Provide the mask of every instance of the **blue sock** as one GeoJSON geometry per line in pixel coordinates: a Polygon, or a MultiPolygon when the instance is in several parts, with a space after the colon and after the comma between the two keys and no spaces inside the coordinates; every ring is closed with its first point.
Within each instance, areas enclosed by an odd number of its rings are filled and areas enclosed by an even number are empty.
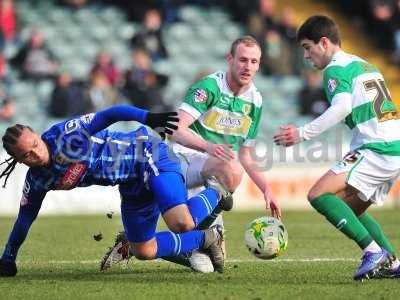
{"type": "Polygon", "coordinates": [[[205,234],[201,231],[196,230],[178,234],[168,231],[160,232],[156,233],[157,249],[156,258],[160,258],[164,257],[173,256],[190,252],[199,249],[204,243],[204,238],[205,234]]]}
{"type": "Polygon", "coordinates": [[[213,212],[218,203],[219,197],[218,193],[212,188],[207,188],[200,193],[193,197],[187,200],[187,205],[191,214],[196,227],[208,216],[213,212]]]}

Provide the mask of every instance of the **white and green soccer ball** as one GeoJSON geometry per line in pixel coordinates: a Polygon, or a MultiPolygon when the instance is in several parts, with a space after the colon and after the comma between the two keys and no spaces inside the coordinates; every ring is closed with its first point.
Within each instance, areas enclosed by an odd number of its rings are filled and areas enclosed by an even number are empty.
{"type": "Polygon", "coordinates": [[[248,224],[245,233],[245,244],[249,251],[251,253],[258,258],[263,259],[272,259],[282,254],[287,249],[288,241],[288,234],[285,227],[281,221],[273,217],[259,217],[248,224]]]}

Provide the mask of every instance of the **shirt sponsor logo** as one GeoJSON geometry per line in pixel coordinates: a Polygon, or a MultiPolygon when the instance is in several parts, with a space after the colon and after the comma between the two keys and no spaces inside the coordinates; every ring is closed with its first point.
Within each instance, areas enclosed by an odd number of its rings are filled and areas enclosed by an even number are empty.
{"type": "Polygon", "coordinates": [[[217,121],[217,125],[226,127],[231,128],[237,128],[241,127],[242,124],[241,119],[233,118],[226,116],[228,117],[222,117],[217,121]]]}
{"type": "Polygon", "coordinates": [[[78,119],[74,119],[69,121],[65,124],[65,132],[68,134],[72,132],[78,128],[80,127],[79,122],[79,120],[78,119]]]}
{"type": "Polygon", "coordinates": [[[93,113],[89,113],[91,114],[87,114],[80,117],[82,118],[80,118],[83,123],[88,124],[91,122],[94,117],[95,114],[93,113]]]}
{"type": "Polygon", "coordinates": [[[86,170],[86,165],[82,163],[74,163],[70,165],[66,171],[64,176],[58,184],[56,184],[56,189],[61,190],[67,190],[71,189],[75,187],[86,170]]]}
{"type": "Polygon", "coordinates": [[[203,89],[199,89],[195,90],[194,94],[194,98],[195,102],[202,103],[206,101],[208,97],[207,92],[203,89]]]}
{"type": "Polygon", "coordinates": [[[246,115],[248,115],[250,113],[251,109],[251,105],[249,104],[244,104],[242,107],[242,112],[246,115]]]}
{"type": "Polygon", "coordinates": [[[357,151],[351,151],[344,156],[343,160],[345,163],[352,164],[356,162],[359,158],[361,155],[361,153],[357,151]]]}
{"type": "Polygon", "coordinates": [[[229,95],[221,94],[220,101],[220,103],[224,106],[228,106],[231,100],[231,97],[227,96],[229,95]]]}
{"type": "Polygon", "coordinates": [[[333,93],[335,90],[338,84],[337,80],[332,78],[328,80],[328,89],[330,93],[333,93]]]}

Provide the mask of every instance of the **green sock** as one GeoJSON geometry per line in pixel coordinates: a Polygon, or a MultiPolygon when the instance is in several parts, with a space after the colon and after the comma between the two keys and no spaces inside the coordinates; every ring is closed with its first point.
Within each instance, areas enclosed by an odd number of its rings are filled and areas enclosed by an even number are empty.
{"type": "Polygon", "coordinates": [[[349,238],[355,241],[359,246],[362,249],[366,248],[373,240],[371,236],[367,230],[359,220],[350,207],[341,199],[334,194],[330,193],[325,193],[312,201],[311,204],[319,213],[325,216],[328,221],[343,233],[349,238]]]}
{"type": "Polygon", "coordinates": [[[358,218],[360,221],[368,231],[374,240],[383,248],[388,251],[391,255],[395,256],[395,249],[385,235],[382,229],[377,221],[367,212],[366,212],[358,218]]]}

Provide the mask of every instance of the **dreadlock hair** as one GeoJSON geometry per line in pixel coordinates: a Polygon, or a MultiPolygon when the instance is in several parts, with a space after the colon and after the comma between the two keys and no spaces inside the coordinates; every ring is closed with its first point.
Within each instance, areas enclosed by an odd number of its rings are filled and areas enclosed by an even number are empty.
{"type": "Polygon", "coordinates": [[[10,175],[14,170],[17,163],[16,159],[13,157],[15,156],[14,147],[17,143],[20,136],[25,128],[26,128],[33,132],[31,127],[19,124],[9,127],[2,138],[3,146],[7,153],[11,156],[0,164],[1,165],[8,163],[6,168],[0,175],[0,179],[5,176],[5,180],[2,188],[6,188],[7,181],[10,175]]]}

